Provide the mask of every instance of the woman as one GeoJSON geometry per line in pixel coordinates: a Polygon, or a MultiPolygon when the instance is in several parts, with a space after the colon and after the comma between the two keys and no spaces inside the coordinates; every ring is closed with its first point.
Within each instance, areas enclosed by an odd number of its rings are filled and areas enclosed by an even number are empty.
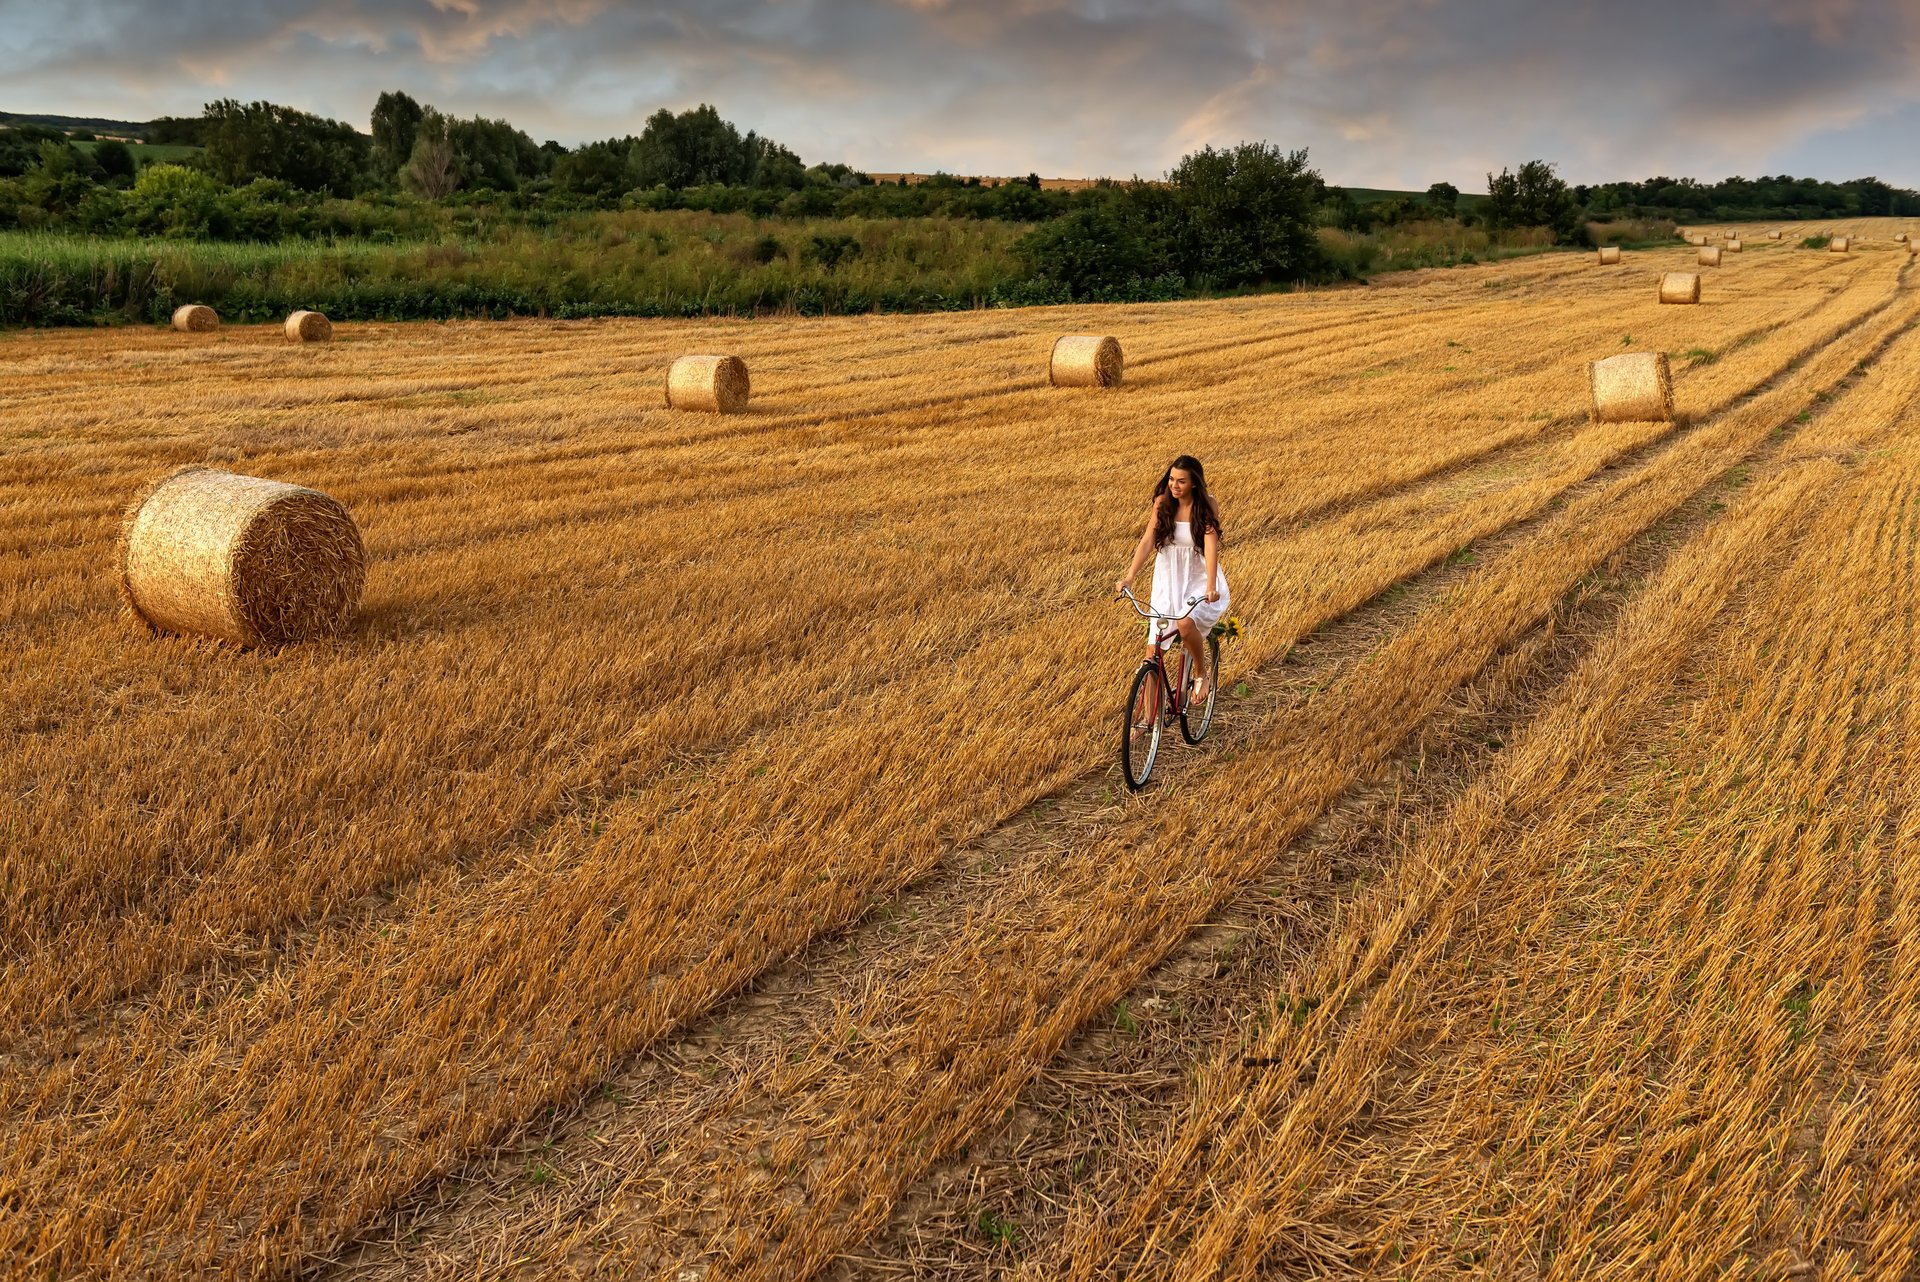
{"type": "MultiPolygon", "coordinates": [[[[1188,598],[1202,597],[1189,616],[1178,623],[1179,636],[1189,660],[1188,672],[1197,673],[1191,697],[1195,706],[1204,704],[1208,696],[1204,639],[1231,604],[1228,585],[1218,559],[1222,528],[1219,507],[1208,493],[1200,461],[1183,454],[1174,460],[1155,488],[1149,516],[1126,575],[1116,582],[1116,591],[1127,590],[1151,553],[1156,553],[1150,608],[1157,614],[1176,617],[1185,611],[1188,598]]],[[[1158,626],[1150,623],[1148,651],[1158,626]]]]}

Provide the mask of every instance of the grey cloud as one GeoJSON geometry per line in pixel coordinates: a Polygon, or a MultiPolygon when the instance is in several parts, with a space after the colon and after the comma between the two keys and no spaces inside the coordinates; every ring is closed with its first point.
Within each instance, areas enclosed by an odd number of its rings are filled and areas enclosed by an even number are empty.
{"type": "MultiPolygon", "coordinates": [[[[538,136],[574,141],[634,130],[652,108],[706,102],[816,158],[843,158],[874,169],[941,167],[976,172],[1156,174],[1197,144],[1260,137],[1311,150],[1333,181],[1420,186],[1441,177],[1473,186],[1484,169],[1544,154],[1574,178],[1640,177],[1652,172],[1757,173],[1810,138],[1879,127],[1919,97],[1920,12],[1901,0],[1619,0],[1605,5],[1488,0],[1383,0],[1349,6],[1244,0],[676,0],[638,6],[610,0],[261,0],[242,6],[199,0],[78,0],[54,12],[0,0],[0,80],[11,87],[5,109],[141,115],[192,110],[211,96],[267,97],[361,122],[379,89],[401,87],[453,111],[508,115],[538,136]]],[[[1892,181],[1918,182],[1904,148],[1880,167],[1892,181]]]]}

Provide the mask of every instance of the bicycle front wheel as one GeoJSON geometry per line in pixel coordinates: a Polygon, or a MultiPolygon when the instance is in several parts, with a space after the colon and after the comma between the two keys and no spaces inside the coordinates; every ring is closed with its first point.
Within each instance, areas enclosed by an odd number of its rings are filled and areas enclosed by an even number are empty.
{"type": "Polygon", "coordinates": [[[1147,782],[1155,762],[1163,733],[1162,702],[1162,680],[1157,666],[1149,661],[1141,665],[1133,679],[1125,710],[1121,756],[1123,776],[1129,791],[1137,791],[1147,782]]]}
{"type": "MultiPolygon", "coordinates": [[[[1182,705],[1181,726],[1183,738],[1190,744],[1197,744],[1205,737],[1210,728],[1219,692],[1219,640],[1210,636],[1206,640],[1204,660],[1209,692],[1203,704],[1197,707],[1190,706],[1190,699],[1183,698],[1182,705]]],[[[1182,693],[1190,695],[1190,688],[1182,693]]]]}

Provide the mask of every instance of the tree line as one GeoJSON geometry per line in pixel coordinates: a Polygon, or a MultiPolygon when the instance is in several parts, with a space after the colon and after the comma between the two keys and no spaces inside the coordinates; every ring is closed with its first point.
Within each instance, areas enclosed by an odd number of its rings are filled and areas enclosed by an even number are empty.
{"type": "MultiPolygon", "coordinates": [[[[1328,251],[1321,228],[1365,233],[1406,223],[1548,229],[1559,244],[1586,244],[1592,220],[1863,215],[1920,211],[1920,195],[1868,178],[1842,183],[1776,178],[1568,185],[1545,159],[1487,175],[1487,196],[1468,198],[1447,182],[1423,192],[1367,202],[1323,179],[1302,151],[1260,142],[1194,151],[1159,181],[1102,182],[1077,191],[1043,190],[1038,177],[995,185],[940,175],[922,184],[881,184],[844,164],[806,163],[792,148],[726,120],[710,105],[651,114],[638,133],[569,147],[536,140],[507,120],[451,115],[392,90],[375,101],[367,130],[270,102],[215,101],[196,118],[168,117],[140,126],[146,141],[196,148],[183,162],[140,166],[125,144],[97,140],[84,147],[61,130],[18,124],[0,131],[0,226],[202,240],[268,242],[293,238],[427,241],[469,235],[482,223],[547,228],[596,210],[684,210],[796,219],[990,218],[1032,227],[1017,243],[1031,301],[1142,299],[1352,275],[1365,268],[1328,251]]],[[[810,252],[830,269],[838,259],[829,245],[810,252]]]]}

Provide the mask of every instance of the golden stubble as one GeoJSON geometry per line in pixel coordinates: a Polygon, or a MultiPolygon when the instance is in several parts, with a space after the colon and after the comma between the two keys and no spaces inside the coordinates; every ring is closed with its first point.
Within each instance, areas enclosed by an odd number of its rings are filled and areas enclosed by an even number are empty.
{"type": "Polygon", "coordinates": [[[290,1272],[354,1234],[424,1181],[582,1090],[764,969],[934,866],[943,851],[1106,761],[1109,718],[1136,634],[1105,596],[1168,457],[1199,453],[1225,506],[1245,666],[1277,661],[1292,641],[1473,541],[1536,519],[1535,554],[1488,567],[1466,600],[1426,612],[1388,654],[1383,685],[1330,691],[1249,762],[1240,784],[1273,802],[1210,818],[1203,797],[1158,800],[1137,821],[1206,864],[1153,861],[1122,841],[1079,855],[1026,914],[1020,947],[993,921],[942,970],[873,997],[877,1049],[805,1086],[840,1159],[814,1175],[810,1221],[749,1189],[700,1213],[747,1232],[778,1224],[768,1269],[813,1270],[861,1236],[918,1168],[961,1141],[1081,1024],[1253,870],[1246,855],[1284,841],[1592,564],[1750,448],[1811,393],[1841,345],[1912,319],[1892,255],[1830,257],[1756,245],[1695,309],[1660,309],[1647,286],[1684,251],[1638,254],[1605,279],[1569,257],[1410,276],[1373,290],[1154,306],[762,323],[339,325],[329,345],[290,346],[270,329],[11,335],[0,370],[0,711],[13,742],[0,767],[0,1137],[0,1254],[67,1275],[290,1272]],[[365,534],[369,572],[361,622],[340,640],[259,652],[131,631],[115,600],[111,545],[126,498],[169,469],[197,461],[317,488],[344,502],[365,534]],[[1586,424],[1584,360],[1630,348],[1674,352],[1679,424],[1586,424]],[[667,412],[658,389],[675,354],[733,351],[753,370],[754,401],[738,416],[667,412]],[[1046,386],[1054,335],[1110,332],[1127,350],[1127,381],[1104,392],[1046,386]],[[1683,431],[1670,448],[1557,513],[1559,495],[1683,431]]]}

